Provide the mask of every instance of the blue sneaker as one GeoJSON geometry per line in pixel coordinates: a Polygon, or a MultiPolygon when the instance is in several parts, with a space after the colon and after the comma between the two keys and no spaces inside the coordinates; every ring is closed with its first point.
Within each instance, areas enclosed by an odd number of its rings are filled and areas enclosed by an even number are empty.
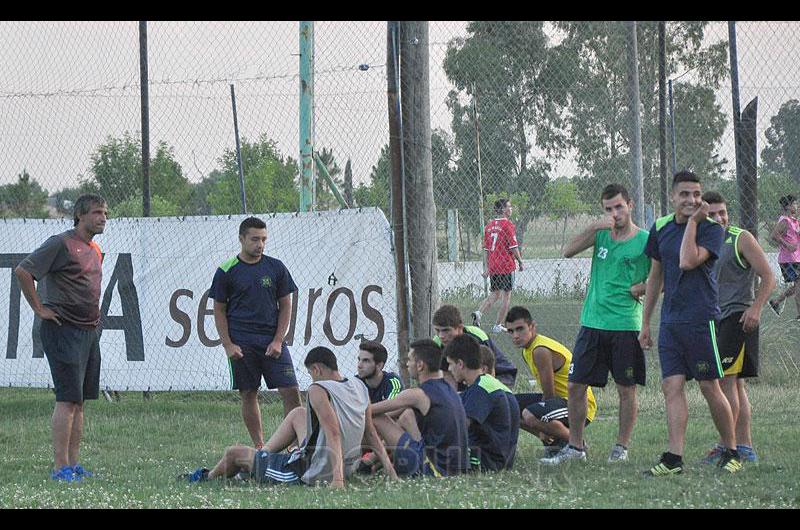
{"type": "Polygon", "coordinates": [[[190,483],[195,483],[204,481],[208,480],[208,474],[210,470],[206,468],[197,468],[194,472],[182,475],[179,478],[187,480],[190,483]]]}
{"type": "Polygon", "coordinates": [[[740,459],[744,462],[749,462],[754,463],[758,461],[758,457],[755,451],[751,446],[743,445],[737,445],[736,447],[739,454],[740,459]]]}
{"type": "Polygon", "coordinates": [[[82,465],[78,463],[73,468],[74,473],[77,477],[84,478],[92,478],[94,474],[91,472],[85,469],[82,465]]]}
{"type": "Polygon", "coordinates": [[[56,471],[51,471],[51,478],[52,480],[70,483],[75,482],[81,482],[82,479],[83,478],[75,474],[73,467],[67,465],[63,467],[56,471]]]}

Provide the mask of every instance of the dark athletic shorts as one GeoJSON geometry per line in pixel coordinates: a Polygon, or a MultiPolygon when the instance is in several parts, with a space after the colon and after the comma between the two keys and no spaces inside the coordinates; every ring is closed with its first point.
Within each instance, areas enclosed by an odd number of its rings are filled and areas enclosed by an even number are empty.
{"type": "Polygon", "coordinates": [[[493,291],[512,291],[514,282],[514,277],[513,273],[506,274],[490,275],[490,290],[493,291]]]}
{"type": "Polygon", "coordinates": [[[57,402],[67,402],[80,403],[86,400],[98,399],[101,358],[98,333],[97,329],[86,330],[68,323],[63,320],[60,326],[51,320],[42,320],[40,334],[44,351],[50,367],[57,402]]]}
{"type": "Polygon", "coordinates": [[[287,344],[283,342],[281,356],[277,359],[266,356],[266,348],[240,345],[244,358],[233,360],[229,359],[233,377],[233,389],[245,391],[258,389],[261,384],[261,378],[263,377],[269,389],[278,388],[294,387],[298,386],[292,361],[287,344]]]}
{"type": "Polygon", "coordinates": [[[258,450],[254,458],[251,476],[258,484],[303,484],[300,479],[303,472],[299,451],[294,451],[290,453],[271,453],[264,450],[258,450]]]}
{"type": "Polygon", "coordinates": [[[717,341],[722,368],[725,376],[735,375],[741,378],[758,377],[759,337],[759,328],[750,333],[745,333],[739,320],[744,312],[738,312],[730,315],[721,321],[718,331],[717,341]]]}
{"type": "Polygon", "coordinates": [[[392,452],[393,463],[396,473],[400,476],[406,476],[410,477],[419,476],[436,476],[429,461],[425,458],[425,445],[424,440],[415,441],[408,432],[404,432],[398,441],[397,446],[392,452]]]}
{"type": "MultiPolygon", "coordinates": [[[[556,420],[569,427],[568,414],[568,405],[567,400],[561,397],[556,397],[544,400],[542,393],[523,393],[514,395],[518,402],[521,413],[526,410],[532,414],[542,422],[547,423],[556,420]]],[[[587,418],[585,425],[589,424],[590,420],[587,418]]]]}
{"type": "Polygon", "coordinates": [[[638,333],[634,331],[611,331],[585,327],[582,326],[577,337],[569,372],[568,381],[598,387],[606,387],[609,370],[618,385],[629,386],[636,384],[644,386],[646,369],[645,357],[638,340],[638,333]]]}
{"type": "Polygon", "coordinates": [[[687,380],[709,380],[723,378],[723,372],[717,348],[716,335],[716,324],[714,320],[698,323],[661,323],[659,332],[658,345],[662,379],[676,375],[685,375],[687,380]]]}
{"type": "Polygon", "coordinates": [[[781,263],[779,264],[785,283],[791,283],[796,282],[800,277],[800,263],[781,263]]]}

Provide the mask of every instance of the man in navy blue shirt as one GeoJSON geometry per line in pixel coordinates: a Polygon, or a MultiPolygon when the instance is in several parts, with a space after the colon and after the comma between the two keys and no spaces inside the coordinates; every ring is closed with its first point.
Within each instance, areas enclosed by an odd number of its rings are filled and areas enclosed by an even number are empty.
{"type": "Polygon", "coordinates": [[[357,372],[357,378],[364,382],[368,389],[371,403],[375,403],[396,397],[403,389],[402,381],[397,374],[383,370],[388,357],[388,353],[385,347],[379,342],[365,340],[359,346],[357,372]]]}
{"type": "Polygon", "coordinates": [[[266,224],[260,219],[249,216],[239,226],[240,254],[219,266],[214,276],[209,296],[214,299],[214,317],[216,326],[230,364],[233,380],[233,389],[238,389],[242,398],[242,416],[255,447],[260,450],[264,444],[261,416],[258,400],[258,391],[263,376],[268,388],[277,388],[283,401],[285,417],[293,409],[300,406],[300,397],[292,360],[284,338],[288,330],[292,309],[292,293],[298,289],[282,261],[263,254],[267,236],[266,224]]]}
{"type": "Polygon", "coordinates": [[[422,339],[411,343],[407,363],[410,375],[419,381],[419,387],[405,389],[394,399],[382,401],[372,405],[375,428],[386,443],[386,449],[393,449],[393,460],[395,471],[402,476],[450,476],[467,472],[469,465],[468,437],[464,407],[458,395],[449,383],[444,381],[441,369],[442,349],[430,339],[422,339]]]}
{"type": "Polygon", "coordinates": [[[516,452],[520,421],[520,411],[517,401],[509,389],[505,385],[488,373],[484,373],[481,364],[482,357],[480,349],[486,347],[479,344],[477,340],[466,333],[456,337],[445,347],[444,354],[447,359],[450,372],[456,381],[465,383],[467,387],[461,395],[467,419],[470,454],[470,462],[472,469],[484,471],[495,471],[512,468],[516,452]]]}
{"type": "Polygon", "coordinates": [[[713,267],[723,245],[724,231],[722,226],[707,217],[709,205],[701,199],[702,191],[698,177],[693,172],[681,171],[674,176],[671,195],[674,213],[657,219],[651,229],[645,252],[651,259],[652,266],[647,281],[643,320],[639,340],[642,348],[649,349],[652,345],[650,330],[651,317],[663,288],[664,295],[658,341],[658,348],[662,374],[662,391],[665,397],[668,427],[669,450],[662,455],[660,462],[645,473],[652,476],[672,475],[683,472],[682,457],[688,420],[688,406],[685,391],[686,379],[697,379],[726,450],[719,462],[719,467],[732,474],[742,468],[736,448],[732,410],[719,385],[723,372],[716,345],[715,328],[720,316],[717,282],[713,267]]]}

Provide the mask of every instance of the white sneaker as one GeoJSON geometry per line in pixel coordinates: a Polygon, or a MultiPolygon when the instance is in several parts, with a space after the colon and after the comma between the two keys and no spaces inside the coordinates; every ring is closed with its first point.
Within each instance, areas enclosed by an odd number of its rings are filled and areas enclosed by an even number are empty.
{"type": "Polygon", "coordinates": [[[626,461],[628,457],[628,451],[623,446],[619,444],[615,444],[612,448],[608,458],[608,462],[611,463],[626,461]]]}
{"type": "Polygon", "coordinates": [[[493,333],[502,333],[507,331],[507,328],[500,324],[495,324],[491,329],[492,334],[493,333]]]}
{"type": "Polygon", "coordinates": [[[577,450],[568,445],[561,450],[561,451],[551,458],[544,458],[540,459],[540,463],[547,465],[558,465],[571,460],[586,461],[586,452],[583,450],[577,450]]]}
{"type": "Polygon", "coordinates": [[[477,310],[471,314],[472,320],[473,325],[479,327],[480,327],[481,323],[480,322],[482,315],[481,311],[477,310]]]}

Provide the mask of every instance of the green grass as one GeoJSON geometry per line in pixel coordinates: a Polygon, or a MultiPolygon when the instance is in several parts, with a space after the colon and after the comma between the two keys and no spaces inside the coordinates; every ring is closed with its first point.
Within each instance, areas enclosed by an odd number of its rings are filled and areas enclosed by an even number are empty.
{"type": "MultiPolygon", "coordinates": [[[[680,476],[648,480],[641,475],[665,449],[667,436],[656,352],[648,353],[648,385],[640,391],[640,411],[628,462],[611,466],[605,460],[616,435],[617,396],[612,384],[598,392],[599,415],[585,433],[590,446],[588,462],[550,470],[538,464],[542,445],[523,431],[514,471],[446,479],[418,479],[386,484],[379,476],[351,481],[345,491],[303,487],[260,487],[246,483],[222,481],[192,485],[175,481],[177,475],[203,465],[210,468],[229,444],[250,442],[240,416],[238,397],[232,393],[155,393],[147,402],[136,392],[123,393],[121,402],[96,401],[87,403],[82,462],[98,476],[80,485],[56,484],[48,478],[51,464],[50,425],[53,403],[52,391],[37,389],[1,389],[0,399],[0,508],[70,507],[125,508],[190,508],[194,507],[245,508],[283,507],[292,508],[436,507],[441,508],[662,508],[673,507],[800,508],[800,458],[798,407],[800,395],[797,346],[800,342],[800,327],[765,311],[762,326],[762,376],[749,387],[754,412],[753,439],[762,461],[733,476],[722,475],[714,468],[697,463],[717,437],[707,408],[695,383],[687,384],[690,413],[685,456],[687,471],[680,476]]],[[[541,332],[573,346],[580,301],[533,301],[529,305],[539,324],[541,332]]],[[[263,407],[266,431],[271,433],[279,420],[281,406],[269,398],[263,407]]],[[[506,336],[497,340],[521,367],[521,360],[506,336]]],[[[529,376],[522,367],[517,390],[525,390],[529,376]]],[[[474,301],[460,300],[464,313],[474,301]]]]}

